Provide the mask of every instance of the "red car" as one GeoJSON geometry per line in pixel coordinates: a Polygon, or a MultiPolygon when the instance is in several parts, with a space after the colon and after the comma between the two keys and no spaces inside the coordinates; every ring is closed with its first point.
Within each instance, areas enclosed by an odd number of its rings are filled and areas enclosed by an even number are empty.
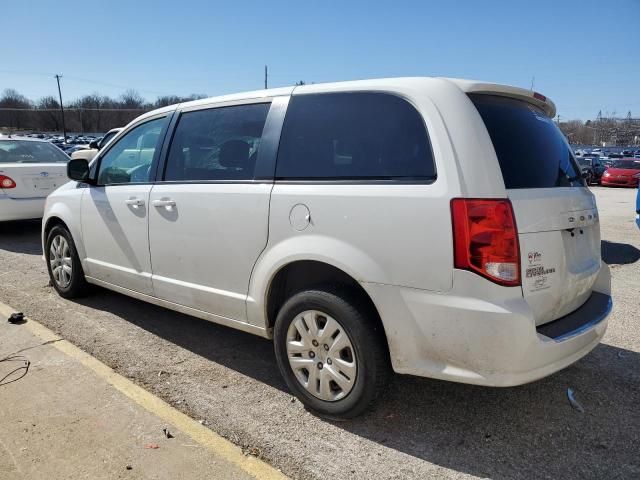
{"type": "Polygon", "coordinates": [[[606,186],[619,186],[638,187],[640,179],[640,159],[628,158],[617,160],[603,174],[601,178],[601,185],[606,186]]]}

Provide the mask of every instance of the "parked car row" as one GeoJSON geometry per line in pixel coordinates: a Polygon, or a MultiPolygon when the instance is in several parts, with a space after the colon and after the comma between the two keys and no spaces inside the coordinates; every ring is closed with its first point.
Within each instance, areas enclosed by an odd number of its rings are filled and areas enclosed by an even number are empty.
{"type": "Polygon", "coordinates": [[[640,183],[640,151],[624,150],[620,153],[608,152],[603,152],[599,149],[595,149],[589,152],[579,150],[575,152],[576,159],[581,169],[582,174],[588,184],[596,183],[606,186],[618,186],[637,187],[640,183]]]}
{"type": "MultiPolygon", "coordinates": [[[[510,386],[531,382],[566,367],[591,351],[604,335],[612,306],[609,270],[601,260],[598,209],[569,145],[553,120],[556,105],[540,93],[508,86],[445,78],[398,78],[273,89],[194,101],[145,113],[108,139],[93,158],[71,158],[66,166],[69,182],[52,192],[53,184],[41,180],[41,173],[19,171],[35,155],[8,148],[7,192],[48,193],[42,225],[43,250],[52,286],[66,299],[86,294],[91,283],[161,306],[272,339],[278,367],[290,390],[311,410],[333,419],[359,416],[384,390],[392,372],[488,386],[510,386]]],[[[75,157],[91,156],[91,151],[79,151],[75,157]]]]}
{"type": "Polygon", "coordinates": [[[82,150],[95,149],[91,144],[99,143],[103,137],[101,136],[97,137],[93,135],[68,135],[65,140],[64,136],[54,134],[34,133],[23,135],[13,135],[14,138],[20,138],[20,137],[40,140],[49,142],[55,145],[65,153],[70,156],[75,152],[82,150]]]}

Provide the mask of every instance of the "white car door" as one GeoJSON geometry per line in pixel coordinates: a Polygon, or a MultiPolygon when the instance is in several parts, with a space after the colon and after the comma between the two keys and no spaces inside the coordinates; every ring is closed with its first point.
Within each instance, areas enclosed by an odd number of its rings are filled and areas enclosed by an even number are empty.
{"type": "Polygon", "coordinates": [[[214,108],[210,107],[181,113],[168,152],[163,177],[154,186],[150,195],[149,232],[154,291],[157,297],[191,308],[240,321],[246,319],[246,298],[252,268],[267,242],[269,198],[272,186],[272,179],[256,180],[256,167],[265,156],[274,159],[278,140],[265,139],[263,132],[270,109],[270,101],[214,108]]]}
{"type": "Polygon", "coordinates": [[[85,261],[87,275],[92,278],[141,293],[153,295],[148,236],[148,202],[160,147],[168,120],[166,115],[143,122],[129,130],[98,158],[96,184],[89,187],[82,200],[81,217],[84,244],[87,257],[85,261]]]}

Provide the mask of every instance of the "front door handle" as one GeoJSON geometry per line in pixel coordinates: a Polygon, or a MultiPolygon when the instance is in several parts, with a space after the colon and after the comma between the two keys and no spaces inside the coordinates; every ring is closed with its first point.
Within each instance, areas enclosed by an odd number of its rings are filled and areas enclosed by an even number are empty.
{"type": "Polygon", "coordinates": [[[130,198],[126,200],[125,203],[130,206],[137,207],[144,206],[145,203],[144,200],[137,198],[130,198]]]}
{"type": "Polygon", "coordinates": [[[176,202],[172,200],[168,199],[162,199],[160,200],[156,200],[152,201],[152,205],[157,208],[164,207],[174,207],[176,206],[176,202]]]}

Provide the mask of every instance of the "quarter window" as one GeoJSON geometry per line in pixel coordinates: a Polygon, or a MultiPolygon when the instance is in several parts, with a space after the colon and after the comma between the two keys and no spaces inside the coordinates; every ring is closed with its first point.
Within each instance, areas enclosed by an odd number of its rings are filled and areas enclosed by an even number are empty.
{"type": "Polygon", "coordinates": [[[343,179],[416,180],[435,179],[435,168],[430,143],[423,119],[416,109],[405,100],[391,94],[367,92],[301,95],[292,97],[285,118],[277,160],[276,177],[282,179],[338,180],[343,179]]]}
{"type": "Polygon", "coordinates": [[[166,181],[205,181],[228,180],[249,180],[254,178],[254,172],[261,139],[270,104],[261,103],[217,108],[183,113],[176,128],[170,149],[164,179],[166,181]]]}
{"type": "Polygon", "coordinates": [[[149,121],[134,128],[128,132],[113,145],[100,160],[98,179],[98,185],[117,184],[142,183],[151,181],[151,174],[153,158],[161,140],[161,134],[166,122],[166,117],[149,121]]]}

